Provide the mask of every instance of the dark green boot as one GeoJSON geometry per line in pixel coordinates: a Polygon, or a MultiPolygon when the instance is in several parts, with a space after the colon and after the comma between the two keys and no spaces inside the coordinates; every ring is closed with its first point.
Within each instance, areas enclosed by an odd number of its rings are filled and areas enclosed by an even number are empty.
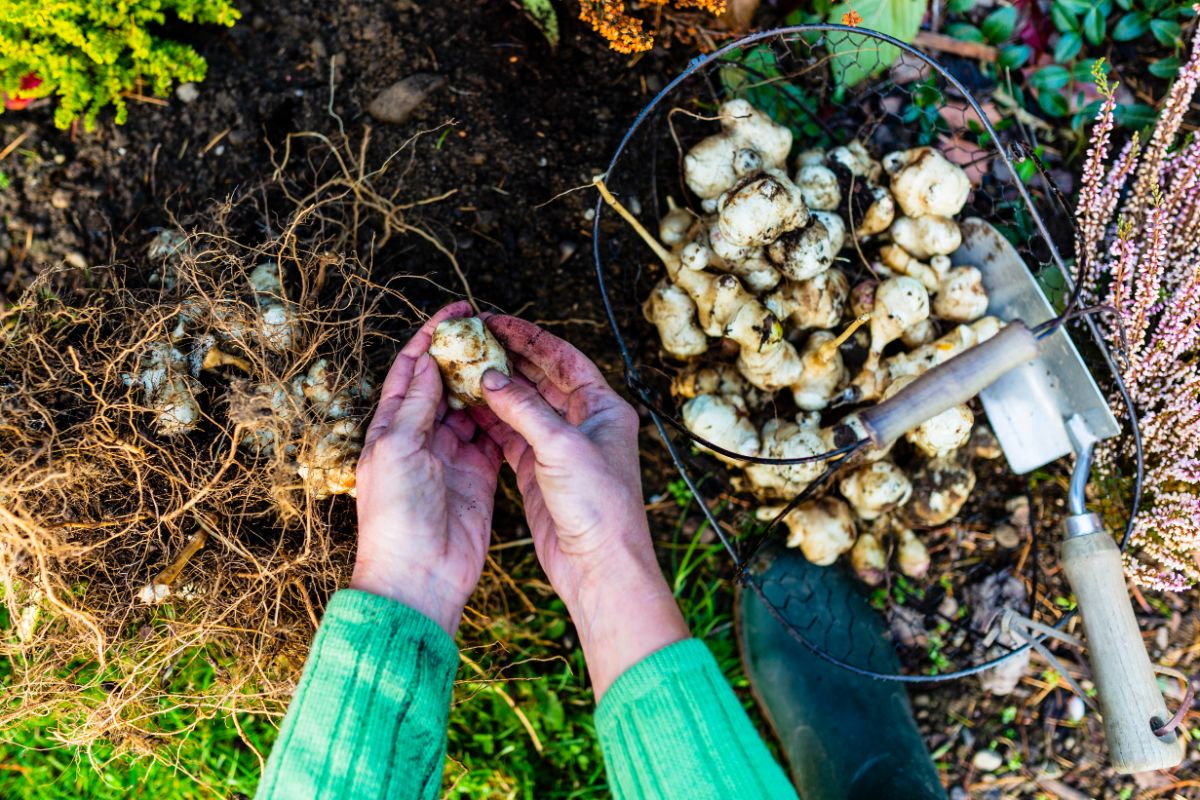
{"type": "MultiPolygon", "coordinates": [[[[904,684],[862,677],[816,656],[786,629],[751,586],[739,589],[736,619],[743,663],[756,698],[778,737],[802,800],[945,800],[946,794],[914,721],[904,684]]],[[[897,671],[895,654],[884,633],[883,620],[862,595],[861,584],[839,565],[824,568],[812,565],[796,550],[772,544],[763,547],[751,566],[752,577],[769,599],[805,637],[851,664],[885,673],[897,671]]]]}

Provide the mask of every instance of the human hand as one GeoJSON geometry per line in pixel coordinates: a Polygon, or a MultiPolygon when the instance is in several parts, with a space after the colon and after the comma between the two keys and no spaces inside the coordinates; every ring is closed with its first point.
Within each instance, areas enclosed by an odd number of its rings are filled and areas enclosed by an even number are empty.
{"type": "Polygon", "coordinates": [[[627,668],[658,649],[689,636],[682,616],[658,565],[652,545],[642,496],[637,441],[639,422],[635,410],[610,388],[595,365],[571,345],[526,321],[506,316],[491,316],[485,322],[512,355],[517,374],[513,379],[491,370],[482,379],[488,409],[472,409],[472,415],[501,449],[515,472],[539,560],[576,623],[597,697],[627,668]]]}
{"type": "Polygon", "coordinates": [[[459,301],[440,310],[424,324],[397,356],[383,384],[379,406],[367,430],[357,472],[358,550],[350,587],[395,599],[433,619],[451,635],[455,633],[465,604],[479,579],[488,545],[500,459],[499,448],[464,411],[447,411],[440,374],[428,352],[434,328],[444,319],[472,314],[469,304],[459,301]]]}

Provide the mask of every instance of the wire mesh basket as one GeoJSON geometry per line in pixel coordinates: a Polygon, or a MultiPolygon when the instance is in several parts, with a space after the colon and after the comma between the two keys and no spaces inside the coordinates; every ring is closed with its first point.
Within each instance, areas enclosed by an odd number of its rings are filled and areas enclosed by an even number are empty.
{"type": "MultiPolygon", "coordinates": [[[[793,131],[796,151],[861,141],[875,155],[928,144],[968,172],[973,188],[960,217],[977,216],[989,222],[1014,246],[1032,272],[1061,276],[1066,292],[1074,286],[1053,239],[1071,236],[1071,214],[1026,142],[1000,133],[960,78],[911,46],[878,32],[828,23],[778,29],[749,36],[696,60],[649,103],[631,125],[612,158],[605,178],[608,189],[650,228],[673,203],[701,212],[700,200],[689,192],[683,180],[683,156],[695,143],[717,131],[716,114],[722,101],[740,96],[793,131]],[[1037,201],[1027,186],[1034,163],[1042,172],[1037,201]],[[1039,214],[1038,203],[1057,203],[1053,213],[1039,214]]],[[[923,633],[910,641],[894,636],[900,666],[853,647],[833,646],[805,608],[820,597],[797,598],[784,587],[764,585],[750,565],[764,543],[780,539],[782,513],[763,528],[731,490],[726,469],[706,455],[683,425],[669,386],[679,365],[661,356],[657,331],[643,318],[641,306],[664,271],[635,233],[610,207],[598,200],[594,228],[595,267],[604,305],[624,359],[629,390],[646,406],[678,470],[737,567],[738,580],[761,596],[795,637],[820,656],[860,673],[903,681],[944,681],[988,669],[1030,648],[1000,636],[1000,614],[982,618],[954,602],[1001,576],[1018,578],[1026,591],[1018,613],[1042,625],[1061,626],[1071,614],[1055,608],[1045,574],[1055,552],[1033,536],[1025,547],[992,550],[984,557],[966,550],[956,528],[943,532],[926,580],[890,579],[870,600],[893,624],[906,618],[923,633]]],[[[852,284],[869,275],[868,259],[860,251],[838,261],[852,284]]],[[[1003,479],[1026,494],[1030,485],[997,462],[992,475],[980,475],[980,484],[1003,479]]],[[[1097,327],[1087,318],[1083,323],[1093,345],[1119,381],[1097,327]]],[[[969,503],[960,518],[981,526],[969,503]]],[[[794,463],[758,457],[743,460],[772,464],[794,463]]],[[[786,399],[776,413],[787,416],[786,399]]]]}

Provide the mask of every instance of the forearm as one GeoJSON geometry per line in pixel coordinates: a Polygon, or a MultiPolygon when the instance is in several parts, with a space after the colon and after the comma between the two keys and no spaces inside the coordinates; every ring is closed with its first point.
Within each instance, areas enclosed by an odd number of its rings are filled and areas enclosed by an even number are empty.
{"type": "Polygon", "coordinates": [[[349,589],[335,594],[327,609],[296,692],[263,775],[256,798],[296,800],[331,797],[380,798],[436,798],[440,793],[449,705],[458,656],[454,642],[434,621],[392,600],[349,589]]]}
{"type": "Polygon", "coordinates": [[[796,794],[782,769],[773,759],[704,644],[693,638],[666,647],[631,667],[614,682],[600,702],[596,715],[596,726],[605,759],[609,784],[616,800],[671,798],[727,800],[778,798],[795,800],[796,794]]]}

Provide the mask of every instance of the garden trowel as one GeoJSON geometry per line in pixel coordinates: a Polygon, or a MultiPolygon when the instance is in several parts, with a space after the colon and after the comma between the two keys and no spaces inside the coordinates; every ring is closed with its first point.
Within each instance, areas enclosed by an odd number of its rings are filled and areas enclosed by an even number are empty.
{"type": "Polygon", "coordinates": [[[1062,325],[1041,333],[1034,328],[1056,314],[1014,247],[994,226],[974,216],[961,221],[963,244],[952,256],[953,264],[978,267],[989,298],[988,313],[1007,323],[996,335],[931,369],[896,394],[859,415],[873,445],[884,445],[940,412],[979,394],[992,428],[1014,473],[1023,474],[1071,453],[1075,457],[1062,550],[1063,565],[1081,613],[1113,767],[1123,773],[1170,768],[1181,763],[1185,744],[1175,732],[1155,734],[1170,719],[1135,618],[1125,583],[1120,550],[1097,514],[1087,511],[1084,495],[1096,443],[1121,432],[1103,395],[1062,325]]]}

